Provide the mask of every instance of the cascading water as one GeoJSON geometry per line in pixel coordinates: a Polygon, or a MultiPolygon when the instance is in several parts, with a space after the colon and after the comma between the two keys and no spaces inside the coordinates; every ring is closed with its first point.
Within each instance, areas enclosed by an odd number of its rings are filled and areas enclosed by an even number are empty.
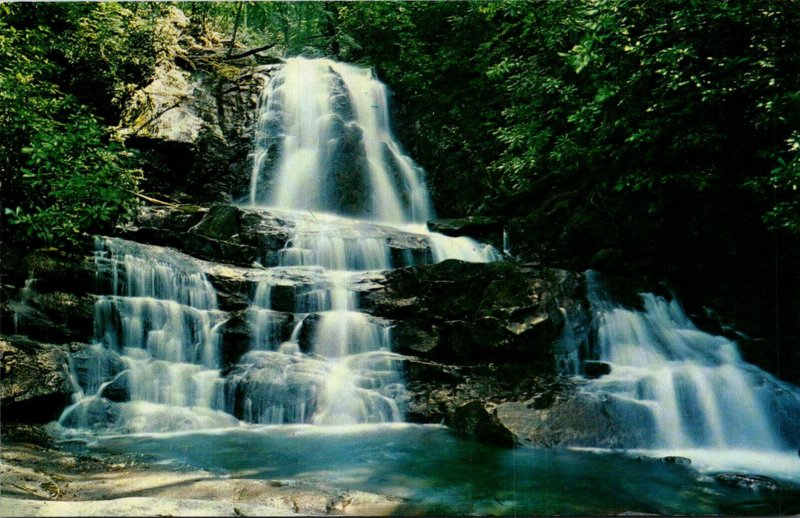
{"type": "Polygon", "coordinates": [[[95,259],[99,285],[109,285],[111,294],[98,296],[95,303],[95,366],[78,378],[80,387],[76,403],[65,411],[60,420],[62,425],[85,428],[106,426],[118,430],[141,432],[230,425],[236,422],[224,411],[224,381],[220,376],[218,327],[224,320],[224,313],[216,309],[216,292],[191,259],[179,253],[122,240],[98,238],[95,259]],[[112,405],[108,398],[125,400],[112,405]],[[110,396],[116,388],[118,396],[110,396]]]}
{"type": "Polygon", "coordinates": [[[425,222],[432,214],[430,199],[421,169],[402,152],[390,129],[386,87],[374,78],[371,70],[325,59],[292,58],[288,60],[272,79],[262,95],[250,195],[250,204],[267,204],[277,208],[334,213],[390,223],[425,222]]]}
{"type": "Polygon", "coordinates": [[[327,60],[289,59],[266,86],[260,103],[249,210],[286,214],[291,234],[274,268],[252,270],[261,276],[247,311],[251,349],[222,371],[220,327],[230,316],[217,309],[216,293],[199,266],[200,262],[174,251],[116,239],[99,239],[96,257],[98,277],[111,293],[97,298],[92,366],[74,369],[78,388],[77,402],[62,415],[61,425],[80,428],[106,428],[118,431],[154,431],[231,426],[243,421],[265,424],[300,423],[334,425],[401,421],[397,401],[405,392],[397,354],[391,353],[391,323],[360,312],[356,284],[366,275],[391,268],[455,258],[470,261],[498,260],[497,250],[465,237],[456,238],[428,232],[426,221],[433,213],[422,170],[403,154],[390,129],[385,86],[366,69],[327,60]]]}
{"type": "Polygon", "coordinates": [[[471,261],[486,261],[498,258],[497,251],[467,238],[454,238],[428,232],[426,222],[433,211],[421,169],[402,152],[390,129],[386,89],[369,70],[324,59],[292,58],[274,76],[262,95],[250,197],[250,205],[267,204],[282,210],[306,212],[280,256],[281,272],[313,270],[315,280],[296,301],[293,318],[296,326],[288,342],[281,342],[277,325],[285,317],[273,311],[270,297],[279,276],[265,279],[258,287],[249,315],[254,347],[242,363],[251,362],[234,381],[236,399],[242,399],[240,413],[248,420],[267,423],[310,422],[317,424],[344,424],[395,421],[401,419],[395,400],[402,391],[402,377],[397,367],[397,356],[391,353],[390,326],[359,312],[353,282],[364,272],[414,264],[417,259],[410,252],[394,257],[386,236],[375,230],[374,221],[400,231],[420,234],[428,243],[433,261],[455,258],[471,261]],[[305,333],[308,344],[299,343],[305,333]],[[286,365],[276,370],[274,364],[286,365]]]}
{"type": "Polygon", "coordinates": [[[289,342],[281,342],[276,322],[283,318],[271,309],[270,295],[277,276],[260,283],[250,313],[254,350],[244,358],[254,364],[236,379],[234,392],[244,400],[242,413],[246,419],[258,422],[310,422],[318,424],[342,424],[395,421],[400,418],[395,400],[402,391],[402,378],[391,350],[390,326],[358,311],[358,300],[352,285],[362,272],[415,264],[416,259],[410,252],[394,258],[387,238],[366,221],[390,225],[401,231],[421,234],[428,241],[433,261],[456,258],[475,262],[497,259],[497,251],[467,238],[453,238],[428,232],[425,222],[431,216],[431,202],[421,169],[402,152],[390,129],[386,87],[374,78],[370,70],[325,59],[292,58],[274,76],[262,95],[250,195],[250,205],[267,204],[282,210],[305,211],[309,215],[298,224],[280,258],[281,272],[314,270],[314,281],[296,300],[293,319],[297,322],[289,342]],[[306,344],[299,344],[305,326],[310,327],[306,344]],[[287,366],[275,373],[274,363],[287,366]]]}
{"type": "Polygon", "coordinates": [[[610,373],[588,383],[589,392],[611,397],[621,418],[648,431],[643,442],[628,446],[677,452],[715,464],[727,462],[733,455],[742,466],[765,459],[770,463],[796,463],[797,448],[800,443],[800,388],[782,381],[743,360],[735,343],[722,336],[715,336],[697,329],[684,312],[677,300],[668,301],[652,294],[642,294],[643,310],[630,310],[612,302],[599,275],[591,271],[587,276],[588,291],[597,326],[596,356],[611,366],[610,373]]]}

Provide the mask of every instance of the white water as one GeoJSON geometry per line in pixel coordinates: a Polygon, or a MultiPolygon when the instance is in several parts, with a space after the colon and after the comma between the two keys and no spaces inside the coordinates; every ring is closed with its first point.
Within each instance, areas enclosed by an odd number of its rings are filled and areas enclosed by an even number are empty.
{"type": "Polygon", "coordinates": [[[725,465],[730,469],[748,465],[753,469],[763,469],[773,459],[779,473],[787,464],[787,459],[794,459],[795,474],[800,473],[800,461],[797,457],[797,449],[800,444],[800,388],[782,381],[743,360],[735,343],[724,337],[711,335],[696,328],[676,300],[668,301],[652,294],[642,294],[643,310],[636,311],[614,304],[604,292],[602,281],[591,272],[587,278],[590,299],[597,323],[597,357],[611,365],[611,373],[589,382],[588,391],[614,398],[623,415],[639,416],[639,425],[653,430],[649,441],[635,446],[658,450],[661,454],[686,455],[713,470],[725,465]]]}
{"type": "Polygon", "coordinates": [[[278,208],[342,214],[341,195],[354,195],[365,198],[347,214],[361,218],[391,223],[426,221],[433,214],[422,171],[401,149],[390,129],[386,86],[375,79],[371,70],[326,59],[291,58],[274,76],[262,96],[250,197],[250,204],[268,204],[278,208]],[[272,180],[272,189],[264,188],[265,176],[272,180]],[[354,184],[360,192],[344,192],[354,184]],[[277,156],[270,156],[270,145],[275,142],[272,152],[277,156]],[[270,159],[275,166],[266,171],[270,159]],[[348,185],[341,176],[351,179],[348,185]],[[348,154],[356,158],[348,160],[348,154]]]}
{"type": "Polygon", "coordinates": [[[426,223],[433,213],[423,171],[402,151],[390,128],[386,88],[369,70],[325,59],[291,58],[272,79],[262,94],[250,196],[251,206],[265,204],[301,217],[280,257],[279,270],[284,276],[303,269],[313,271],[314,282],[296,291],[292,334],[285,342],[280,329],[287,316],[273,310],[271,297],[281,275],[266,278],[257,288],[249,314],[253,340],[244,368],[234,380],[235,397],[243,400],[241,412],[247,421],[274,424],[284,423],[345,424],[398,421],[402,417],[395,401],[404,392],[398,356],[391,353],[391,326],[359,311],[354,282],[364,272],[414,265],[421,259],[410,250],[389,246],[393,233],[413,234],[428,245],[427,263],[453,258],[471,261],[490,261],[500,257],[494,249],[464,237],[454,238],[429,232],[426,223]]]}
{"type": "Polygon", "coordinates": [[[95,305],[95,345],[118,355],[125,368],[110,381],[100,384],[98,380],[110,378],[109,362],[98,362],[96,368],[87,374],[83,392],[79,391],[76,404],[66,410],[59,421],[63,424],[82,428],[104,426],[136,432],[228,425],[235,421],[224,413],[224,383],[219,370],[220,339],[218,329],[225,319],[224,313],[216,309],[216,292],[190,258],[168,250],[116,239],[98,238],[95,259],[98,277],[109,276],[112,294],[97,297],[95,305]],[[119,379],[130,401],[112,405],[103,397],[105,388],[119,379]]]}
{"type": "Polygon", "coordinates": [[[76,377],[77,403],[62,414],[61,425],[82,428],[101,427],[113,432],[136,433],[232,426],[238,423],[344,425],[401,421],[397,400],[405,394],[399,355],[392,353],[391,323],[360,312],[356,283],[367,273],[454,258],[473,262],[499,259],[497,251],[466,237],[454,238],[429,232],[426,223],[432,211],[423,171],[404,154],[390,131],[386,89],[368,70],[329,60],[289,59],[265,89],[261,100],[250,197],[251,205],[269,203],[271,213],[285,213],[291,231],[276,268],[264,269],[247,312],[251,347],[222,377],[220,327],[231,316],[217,310],[216,293],[195,260],[172,250],[113,239],[99,239],[96,260],[100,284],[110,284],[110,294],[97,297],[94,352],[118,355],[121,372],[109,361],[76,377]]]}

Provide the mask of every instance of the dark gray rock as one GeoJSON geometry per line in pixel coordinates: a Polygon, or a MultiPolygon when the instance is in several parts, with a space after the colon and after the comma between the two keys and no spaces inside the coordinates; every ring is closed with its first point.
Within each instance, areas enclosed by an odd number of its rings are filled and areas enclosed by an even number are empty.
{"type": "Polygon", "coordinates": [[[512,400],[497,406],[497,415],[500,422],[517,437],[521,443],[548,447],[588,447],[627,448],[644,447],[652,443],[653,424],[645,411],[633,416],[629,408],[620,409],[615,401],[592,397],[578,393],[566,381],[565,386],[557,388],[537,398],[526,400],[512,400]],[[552,397],[552,401],[540,401],[541,397],[552,397]]]}
{"type": "Polygon", "coordinates": [[[573,383],[569,379],[551,375],[536,374],[524,365],[498,364],[463,366],[448,365],[412,357],[402,361],[406,383],[407,394],[402,403],[407,421],[424,423],[445,423],[456,431],[480,440],[506,445],[531,443],[545,446],[556,445],[533,436],[533,432],[524,427],[542,410],[574,393],[573,383]],[[508,410],[519,405],[524,413],[517,415],[508,410]]]}
{"type": "Polygon", "coordinates": [[[679,456],[667,456],[660,459],[664,462],[668,464],[685,465],[690,465],[692,461],[688,458],[679,456]]]}
{"type": "MultiPolygon", "coordinates": [[[[251,163],[249,155],[252,149],[258,95],[269,71],[259,67],[255,59],[226,60],[222,67],[223,52],[206,56],[195,62],[184,53],[174,63],[185,65],[184,69],[172,64],[159,67],[152,82],[133,94],[122,116],[121,131],[127,135],[127,145],[139,151],[145,178],[143,188],[150,194],[169,193],[163,197],[185,201],[217,202],[240,198],[247,193],[251,163]]],[[[191,40],[184,32],[180,38],[191,40]]]]}
{"type": "Polygon", "coordinates": [[[78,383],[87,395],[91,395],[97,392],[102,384],[111,381],[126,369],[125,363],[117,352],[100,345],[90,345],[74,343],[70,345],[72,369],[78,383]]]}
{"type": "Polygon", "coordinates": [[[455,408],[445,421],[447,425],[460,433],[475,437],[476,439],[506,447],[513,447],[516,443],[515,437],[498,419],[496,412],[490,412],[482,401],[472,400],[455,408]]]}
{"type": "Polygon", "coordinates": [[[104,386],[100,392],[99,396],[114,402],[124,402],[130,400],[129,385],[129,371],[123,371],[112,380],[109,384],[104,386]]]}
{"type": "Polygon", "coordinates": [[[13,422],[43,423],[55,419],[69,403],[74,390],[70,378],[68,353],[65,347],[41,343],[20,336],[0,337],[0,400],[3,422],[13,422]]]}
{"type": "Polygon", "coordinates": [[[583,372],[585,377],[589,379],[595,379],[608,374],[611,372],[611,367],[609,363],[598,361],[584,361],[583,364],[583,372]]]}
{"type": "Polygon", "coordinates": [[[746,474],[736,473],[720,473],[715,476],[716,481],[728,486],[756,490],[761,490],[776,491],[780,489],[778,482],[766,476],[746,474]]]}
{"type": "Polygon", "coordinates": [[[565,321],[564,313],[584,311],[585,305],[581,276],[564,271],[507,263],[480,264],[450,260],[437,264],[400,269],[386,273],[384,279],[373,281],[374,289],[368,289],[361,295],[361,307],[374,315],[399,321],[394,334],[395,351],[420,356],[436,361],[462,364],[510,361],[522,362],[552,370],[554,342],[561,332],[565,321]]]}
{"type": "Polygon", "coordinates": [[[431,231],[454,237],[464,236],[471,237],[480,241],[489,243],[498,248],[502,247],[503,233],[503,224],[496,218],[485,216],[472,216],[458,219],[441,219],[428,222],[428,227],[431,231]]]}

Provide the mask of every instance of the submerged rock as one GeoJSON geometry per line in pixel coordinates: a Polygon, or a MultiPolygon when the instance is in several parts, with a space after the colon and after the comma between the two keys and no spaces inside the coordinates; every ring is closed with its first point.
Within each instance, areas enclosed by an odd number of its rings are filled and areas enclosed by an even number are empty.
{"type": "Polygon", "coordinates": [[[735,473],[721,473],[715,476],[716,480],[725,485],[756,490],[764,490],[775,491],[781,488],[778,482],[766,476],[735,473]]]}
{"type": "Polygon", "coordinates": [[[605,362],[597,361],[584,361],[583,364],[583,372],[585,377],[590,379],[594,379],[609,374],[611,371],[611,365],[605,362]]]}
{"type": "Polygon", "coordinates": [[[667,456],[660,459],[664,462],[668,464],[685,465],[690,465],[692,461],[688,458],[679,456],[667,456]]]}
{"type": "Polygon", "coordinates": [[[455,408],[445,421],[447,425],[460,432],[474,437],[479,440],[497,444],[501,446],[512,447],[516,442],[515,437],[498,419],[496,411],[490,412],[482,401],[473,400],[455,408]]]}
{"type": "Polygon", "coordinates": [[[635,415],[626,415],[627,419],[621,419],[613,401],[594,398],[578,393],[568,383],[553,392],[554,398],[550,401],[542,401],[538,398],[525,401],[510,401],[497,406],[498,420],[524,444],[549,447],[587,447],[622,448],[643,447],[651,443],[653,430],[647,414],[635,415]]]}

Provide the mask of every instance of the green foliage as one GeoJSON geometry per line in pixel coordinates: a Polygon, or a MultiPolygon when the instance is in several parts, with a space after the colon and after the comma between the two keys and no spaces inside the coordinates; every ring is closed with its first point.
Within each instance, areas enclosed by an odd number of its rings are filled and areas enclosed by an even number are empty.
{"type": "Polygon", "coordinates": [[[21,150],[28,158],[26,167],[21,168],[23,189],[26,195],[26,207],[6,208],[12,225],[22,225],[27,235],[48,243],[77,243],[84,233],[98,233],[109,232],[120,217],[129,216],[135,205],[136,171],[129,166],[130,158],[119,143],[108,141],[106,131],[93,116],[76,107],[66,123],[53,121],[39,128],[30,145],[21,150]]]}
{"type": "MultiPolygon", "coordinates": [[[[800,87],[800,54],[793,49],[800,25],[800,7],[797,3],[708,1],[702,2],[671,1],[644,3],[627,0],[597,0],[580,5],[553,2],[525,14],[509,17],[510,4],[494,4],[489,11],[492,16],[504,15],[505,24],[524,37],[518,40],[496,35],[491,46],[498,55],[491,76],[506,83],[511,102],[497,136],[506,145],[501,158],[493,165],[514,190],[530,189],[542,177],[554,171],[569,181],[589,185],[591,190],[614,191],[626,196],[639,192],[649,215],[675,210],[675,201],[702,193],[717,197],[753,184],[753,179],[769,177],[775,158],[769,151],[776,136],[786,138],[795,127],[800,87]],[[525,53],[514,47],[523,44],[525,53]]],[[[771,209],[782,213],[784,205],[771,209]]]]}
{"type": "Polygon", "coordinates": [[[772,228],[783,228],[795,233],[800,233],[800,194],[798,190],[800,183],[800,135],[796,134],[787,140],[787,151],[779,155],[776,160],[777,164],[765,178],[756,178],[748,182],[748,186],[765,197],[772,196],[773,202],[772,207],[764,216],[765,222],[772,228]]]}
{"type": "MultiPolygon", "coordinates": [[[[0,61],[0,179],[3,189],[4,215],[15,232],[4,237],[63,246],[73,244],[86,232],[108,232],[119,218],[129,213],[134,204],[137,172],[131,165],[130,157],[121,144],[111,141],[109,133],[88,107],[67,92],[69,85],[60,80],[67,74],[61,59],[63,54],[54,52],[53,45],[59,38],[47,24],[31,25],[31,11],[16,6],[0,5],[0,61]]],[[[88,7],[78,3],[75,13],[58,12],[62,14],[84,14],[88,7]]],[[[63,22],[63,16],[50,21],[56,25],[63,22]]]]}
{"type": "Polygon", "coordinates": [[[393,89],[395,122],[401,141],[410,148],[411,154],[428,172],[436,205],[447,215],[455,216],[474,211],[497,179],[486,174],[488,165],[500,149],[490,134],[499,122],[503,99],[486,79],[485,72],[488,66],[488,55],[480,50],[487,36],[496,29],[479,9],[482,3],[451,2],[356,2],[337,5],[336,33],[332,37],[338,46],[340,59],[375,67],[377,74],[393,89]]]}
{"type": "Polygon", "coordinates": [[[268,44],[274,44],[286,55],[310,54],[315,55],[327,54],[329,50],[332,18],[331,13],[336,12],[334,8],[322,2],[264,2],[248,1],[226,2],[204,2],[178,3],[188,13],[199,36],[204,36],[214,30],[230,35],[237,28],[237,42],[247,47],[258,47],[268,44]]]}
{"type": "MultiPolygon", "coordinates": [[[[125,4],[101,3],[91,9],[76,9],[64,13],[67,22],[71,25],[59,47],[66,62],[64,69],[64,79],[69,88],[82,102],[95,104],[103,116],[113,122],[115,117],[133,91],[152,80],[156,64],[161,54],[165,52],[155,31],[156,16],[163,13],[151,6],[149,11],[135,15],[125,4]]],[[[65,6],[58,6],[63,11],[65,6]]]]}

